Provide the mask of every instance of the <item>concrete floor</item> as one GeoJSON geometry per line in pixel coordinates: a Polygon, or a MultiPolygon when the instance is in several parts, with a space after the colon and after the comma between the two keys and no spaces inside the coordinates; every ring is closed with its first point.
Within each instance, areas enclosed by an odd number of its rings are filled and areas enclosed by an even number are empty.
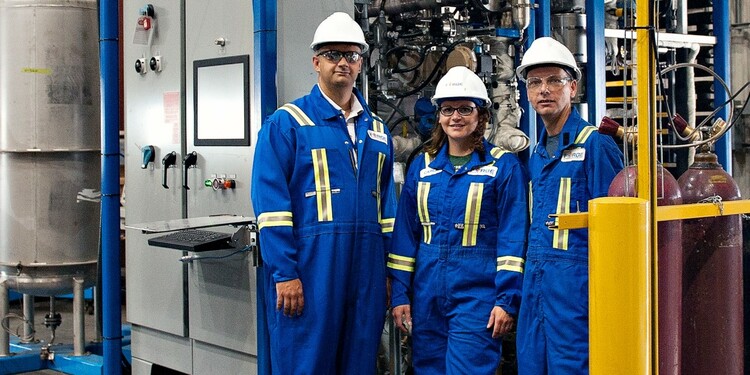
{"type": "MultiPolygon", "coordinates": [[[[55,304],[55,308],[62,318],[62,322],[59,327],[55,330],[55,338],[53,344],[73,345],[73,302],[72,298],[56,298],[55,304]]],[[[34,304],[35,311],[34,316],[35,338],[43,342],[50,342],[51,338],[51,330],[44,325],[44,316],[50,312],[50,306],[49,297],[35,297],[34,304]]],[[[94,312],[93,300],[86,300],[86,311],[84,315],[85,333],[85,341],[87,345],[93,341],[101,341],[98,337],[96,318],[94,312]]],[[[23,335],[23,328],[21,321],[17,319],[12,319],[9,325],[13,333],[18,332],[23,335]]],[[[23,314],[23,307],[21,301],[12,301],[10,304],[10,312],[21,315],[23,314]]],[[[52,370],[41,370],[20,374],[51,375],[58,375],[63,373],[52,370]]],[[[126,322],[125,306],[123,306],[122,313],[122,323],[126,322]]]]}

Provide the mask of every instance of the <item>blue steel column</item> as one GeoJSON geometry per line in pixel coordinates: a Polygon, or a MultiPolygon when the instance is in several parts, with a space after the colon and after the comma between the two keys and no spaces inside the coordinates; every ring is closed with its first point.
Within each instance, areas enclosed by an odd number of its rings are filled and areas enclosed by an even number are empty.
{"type": "Polygon", "coordinates": [[[586,0],[586,38],[587,43],[586,86],[586,91],[588,106],[588,121],[593,124],[598,124],[604,114],[606,104],[605,79],[605,55],[604,26],[605,15],[604,2],[600,0],[586,0]]]}
{"type": "MultiPolygon", "coordinates": [[[[716,38],[716,44],[714,47],[714,70],[727,84],[731,88],[730,63],[730,46],[731,40],[730,27],[729,0],[713,1],[713,31],[716,38]]],[[[715,143],[715,151],[721,164],[728,174],[732,175],[732,159],[731,155],[732,135],[732,131],[727,131],[723,137],[715,143]]],[[[720,83],[714,80],[714,108],[717,108],[727,101],[729,97],[720,83]]],[[[727,118],[729,112],[727,106],[716,114],[728,122],[732,119],[727,118]]]]}
{"type": "MultiPolygon", "coordinates": [[[[539,0],[535,2],[539,5],[538,6],[537,17],[534,24],[533,23],[537,36],[540,37],[551,36],[551,9],[550,0],[539,0]]],[[[537,37],[535,35],[534,39],[537,37]]]]}
{"type": "MultiPolygon", "coordinates": [[[[258,99],[255,104],[259,106],[260,122],[264,121],[266,117],[273,113],[277,106],[277,89],[276,85],[277,63],[277,10],[276,1],[253,0],[254,40],[254,90],[258,99]]],[[[264,375],[271,374],[270,349],[270,338],[267,326],[264,269],[261,261],[256,271],[257,323],[258,374],[264,375]]]]}
{"type": "Polygon", "coordinates": [[[117,0],[102,0],[99,5],[100,41],[101,106],[102,134],[102,178],[101,183],[102,261],[103,355],[103,374],[116,375],[121,374],[120,358],[122,349],[120,282],[120,259],[119,238],[120,228],[119,197],[119,168],[120,164],[119,135],[119,48],[118,43],[119,17],[117,0]]]}

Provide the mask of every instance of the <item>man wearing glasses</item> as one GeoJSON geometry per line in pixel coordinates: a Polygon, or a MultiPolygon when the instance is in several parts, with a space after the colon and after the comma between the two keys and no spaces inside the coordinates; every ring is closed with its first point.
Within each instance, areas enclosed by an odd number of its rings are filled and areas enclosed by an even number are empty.
{"type": "Polygon", "coordinates": [[[595,127],[583,120],[571,103],[575,96],[581,73],[571,52],[562,44],[549,37],[534,40],[516,71],[518,77],[525,82],[529,101],[544,123],[544,130],[529,159],[529,171],[531,178],[531,218],[521,304],[518,321],[517,339],[519,374],[589,374],[588,296],[588,229],[550,230],[546,224],[551,214],[582,212],[588,211],[588,200],[606,195],[612,179],[623,167],[621,152],[611,137],[600,135],[595,127]]]}
{"type": "Polygon", "coordinates": [[[395,216],[395,198],[392,178],[393,150],[391,137],[385,124],[370,112],[363,97],[354,85],[363,63],[362,55],[368,47],[360,26],[347,14],[338,12],[331,15],[318,26],[311,45],[313,51],[312,64],[319,80],[309,94],[279,108],[264,123],[259,133],[255,156],[251,196],[259,228],[262,253],[272,372],[276,374],[372,374],[376,368],[376,358],[387,307],[386,296],[385,261],[395,216]]]}

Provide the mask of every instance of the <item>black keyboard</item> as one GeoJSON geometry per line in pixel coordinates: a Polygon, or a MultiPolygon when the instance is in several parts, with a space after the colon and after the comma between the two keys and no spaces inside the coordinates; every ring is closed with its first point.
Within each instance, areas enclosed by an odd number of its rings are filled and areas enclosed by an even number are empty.
{"type": "Polygon", "coordinates": [[[149,239],[148,244],[153,246],[164,247],[195,252],[202,251],[225,249],[231,248],[230,243],[231,235],[225,233],[202,230],[189,229],[175,232],[165,235],[149,239]]]}

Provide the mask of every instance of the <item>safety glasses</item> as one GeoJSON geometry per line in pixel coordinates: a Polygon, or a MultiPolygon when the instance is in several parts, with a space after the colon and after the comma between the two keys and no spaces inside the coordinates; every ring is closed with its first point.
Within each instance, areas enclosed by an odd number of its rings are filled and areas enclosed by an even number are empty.
{"type": "Polygon", "coordinates": [[[574,80],[570,77],[549,76],[545,78],[535,77],[530,77],[526,79],[526,86],[529,91],[540,91],[544,83],[550,91],[555,91],[559,90],[568,82],[574,80]]]}
{"type": "Polygon", "coordinates": [[[332,62],[337,63],[341,60],[342,57],[345,58],[348,63],[354,63],[358,62],[361,58],[361,53],[354,51],[346,51],[329,50],[318,53],[317,56],[322,56],[332,62]]]}
{"type": "Polygon", "coordinates": [[[453,115],[454,111],[458,111],[459,115],[464,116],[470,116],[476,107],[470,106],[463,106],[456,108],[448,106],[444,106],[439,108],[439,113],[444,116],[449,117],[453,115]]]}

